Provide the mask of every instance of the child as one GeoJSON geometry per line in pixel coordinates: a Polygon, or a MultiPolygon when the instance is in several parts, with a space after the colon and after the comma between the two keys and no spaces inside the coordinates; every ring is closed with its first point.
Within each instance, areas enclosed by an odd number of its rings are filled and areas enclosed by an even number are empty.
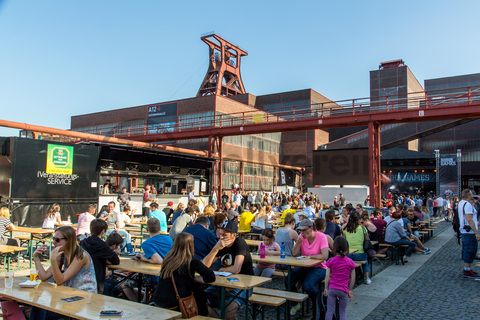
{"type": "MultiPolygon", "coordinates": [[[[280,255],[280,248],[279,244],[275,242],[274,232],[270,229],[265,229],[263,239],[264,237],[263,244],[265,245],[266,255],[280,255]]],[[[254,275],[257,276],[268,277],[272,277],[273,273],[275,270],[275,264],[261,263],[261,262],[257,264],[254,270],[254,275]]],[[[260,251],[260,243],[258,250],[260,251]]]]}
{"type": "Polygon", "coordinates": [[[328,295],[327,302],[327,311],[325,319],[327,320],[331,320],[335,311],[336,300],[338,299],[339,303],[339,314],[340,320],[346,320],[346,311],[347,297],[351,299],[352,297],[352,291],[355,281],[355,270],[356,266],[353,260],[347,257],[349,250],[349,246],[347,240],[343,237],[339,236],[334,240],[333,251],[335,256],[326,262],[327,269],[325,281],[325,287],[324,296],[328,295]]]}

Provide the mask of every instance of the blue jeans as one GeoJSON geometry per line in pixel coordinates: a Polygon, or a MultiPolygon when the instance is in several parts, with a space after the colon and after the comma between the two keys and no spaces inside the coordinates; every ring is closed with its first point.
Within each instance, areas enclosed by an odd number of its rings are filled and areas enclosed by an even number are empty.
{"type": "Polygon", "coordinates": [[[317,307],[317,298],[320,292],[321,282],[325,278],[326,274],[326,270],[322,268],[308,268],[296,267],[291,270],[292,288],[293,291],[296,291],[295,284],[301,281],[303,289],[308,295],[312,302],[312,309],[314,317],[316,319],[317,307]]]}
{"type": "Polygon", "coordinates": [[[478,242],[475,235],[473,234],[461,234],[462,252],[462,259],[465,263],[469,264],[473,263],[473,261],[476,255],[478,248],[478,242]]]}
{"type": "Polygon", "coordinates": [[[355,261],[366,261],[366,262],[362,267],[364,273],[369,272],[371,272],[371,267],[369,263],[368,262],[368,254],[366,253],[351,253],[347,255],[349,256],[348,257],[355,261]]]}
{"type": "Polygon", "coordinates": [[[64,318],[68,318],[67,317],[36,307],[32,307],[29,320],[55,320],[64,318]]]}

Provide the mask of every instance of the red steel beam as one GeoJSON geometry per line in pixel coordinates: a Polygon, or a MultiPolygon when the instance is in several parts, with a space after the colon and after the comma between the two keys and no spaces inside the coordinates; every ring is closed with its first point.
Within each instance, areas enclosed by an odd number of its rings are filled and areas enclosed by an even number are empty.
{"type": "Polygon", "coordinates": [[[378,123],[370,122],[368,125],[368,148],[369,170],[370,203],[371,206],[378,208],[380,208],[381,202],[381,192],[380,169],[380,127],[378,123]]]}
{"type": "Polygon", "coordinates": [[[376,112],[371,113],[367,112],[362,113],[361,110],[356,110],[354,115],[336,115],[327,117],[311,118],[307,119],[256,123],[230,126],[226,127],[213,127],[199,128],[176,132],[143,135],[135,135],[127,137],[135,141],[154,142],[172,140],[180,140],[202,138],[213,136],[229,136],[279,132],[296,131],[308,129],[325,129],[337,127],[366,126],[372,121],[381,125],[392,123],[430,121],[452,119],[480,118],[480,102],[475,101],[475,103],[470,104],[438,106],[428,108],[424,107],[411,109],[376,112]]]}

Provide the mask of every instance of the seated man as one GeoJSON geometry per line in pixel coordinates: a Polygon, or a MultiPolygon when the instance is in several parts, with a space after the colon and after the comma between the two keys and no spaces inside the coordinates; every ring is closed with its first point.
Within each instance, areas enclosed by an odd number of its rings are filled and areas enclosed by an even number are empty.
{"type": "Polygon", "coordinates": [[[118,265],[120,262],[118,255],[102,240],[107,230],[107,223],[101,219],[95,219],[90,224],[90,236],[80,242],[80,246],[89,253],[92,259],[94,266],[96,277],[98,293],[102,293],[104,285],[106,272],[106,264],[118,265]]]}
{"type": "Polygon", "coordinates": [[[184,232],[192,234],[194,238],[194,248],[195,252],[194,257],[200,260],[204,258],[213,248],[217,242],[217,239],[213,232],[209,230],[209,225],[210,219],[206,216],[199,216],[196,220],[194,225],[187,227],[184,232]]]}
{"type": "MultiPolygon", "coordinates": [[[[219,257],[222,265],[219,271],[230,272],[233,274],[240,274],[253,275],[253,266],[249,248],[244,239],[237,236],[238,231],[238,227],[236,222],[232,220],[230,221],[226,220],[217,231],[220,236],[220,239],[207,256],[203,259],[203,263],[210,268],[219,257]]],[[[228,295],[226,299],[226,319],[235,319],[239,306],[243,304],[246,297],[246,292],[242,290],[242,294],[238,289],[234,289],[227,291],[228,295]]],[[[218,310],[219,306],[220,287],[209,287],[207,290],[207,296],[209,304],[209,315],[217,317],[220,315],[218,310]]]]}
{"type": "Polygon", "coordinates": [[[158,205],[155,201],[150,204],[150,212],[148,216],[150,218],[155,218],[159,221],[160,229],[161,232],[167,232],[168,230],[167,223],[167,219],[165,213],[162,211],[158,210],[158,205]]]}
{"type": "MultiPolygon", "coordinates": [[[[169,235],[161,232],[160,229],[160,223],[158,219],[154,218],[150,218],[147,222],[147,231],[149,232],[150,238],[144,241],[141,246],[144,254],[137,254],[135,257],[136,260],[142,261],[154,264],[162,264],[164,258],[173,246],[173,242],[169,235]]],[[[130,301],[137,301],[136,283],[130,283],[125,285],[123,291],[130,301]]],[[[158,282],[158,276],[144,276],[146,286],[147,285],[156,285],[158,282]]]]}
{"type": "Polygon", "coordinates": [[[149,232],[150,238],[144,241],[141,246],[144,253],[135,255],[137,260],[138,260],[155,264],[161,264],[165,256],[170,250],[173,244],[173,242],[169,235],[165,233],[160,230],[160,223],[158,219],[154,218],[150,218],[147,222],[147,231],[149,232]]]}

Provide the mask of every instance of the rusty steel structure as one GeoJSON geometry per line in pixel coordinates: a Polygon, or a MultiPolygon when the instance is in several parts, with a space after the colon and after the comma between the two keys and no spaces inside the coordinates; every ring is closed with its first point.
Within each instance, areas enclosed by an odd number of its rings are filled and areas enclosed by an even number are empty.
{"type": "Polygon", "coordinates": [[[213,119],[199,118],[197,122],[189,123],[189,127],[176,126],[173,130],[169,127],[169,132],[145,134],[147,128],[138,128],[138,131],[129,129],[126,133],[117,132],[117,136],[145,142],[192,139],[197,138],[209,138],[215,147],[209,151],[218,155],[219,162],[222,158],[222,138],[228,136],[242,135],[263,133],[295,131],[309,129],[325,129],[337,127],[362,126],[368,126],[369,168],[370,199],[372,205],[379,206],[381,201],[380,148],[380,131],[382,125],[394,123],[416,122],[453,119],[480,119],[480,87],[465,88],[465,93],[444,93],[437,95],[426,95],[425,92],[410,93],[406,99],[391,99],[387,97],[383,97],[379,100],[372,101],[368,98],[344,100],[315,105],[293,107],[289,106],[266,115],[259,116],[257,111],[228,114],[228,118],[221,114],[213,116],[213,119]],[[205,121],[216,124],[213,126],[205,126],[205,121]]]}
{"type": "Polygon", "coordinates": [[[237,46],[227,41],[221,37],[215,34],[211,34],[200,37],[209,47],[209,66],[206,74],[198,91],[197,96],[217,95],[228,96],[242,94],[246,93],[242,80],[240,70],[242,56],[246,56],[249,54],[237,46]]]}

